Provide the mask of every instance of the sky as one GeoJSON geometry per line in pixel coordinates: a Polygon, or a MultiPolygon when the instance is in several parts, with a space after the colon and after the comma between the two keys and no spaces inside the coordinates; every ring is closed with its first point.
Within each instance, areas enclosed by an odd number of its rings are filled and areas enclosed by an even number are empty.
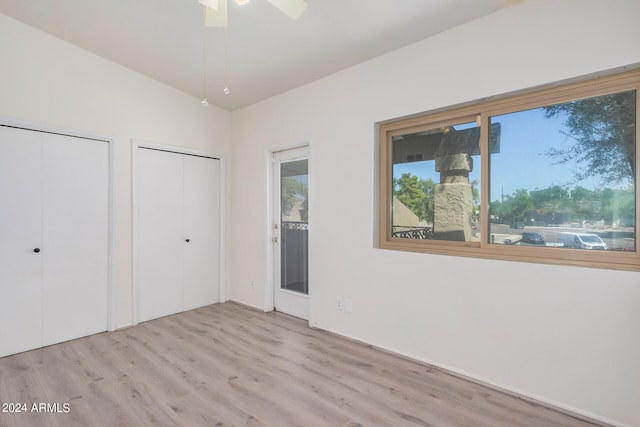
{"type": "MultiPolygon", "coordinates": [[[[544,109],[539,108],[493,117],[492,123],[501,122],[501,137],[500,152],[491,155],[491,177],[490,200],[500,200],[503,191],[505,195],[510,195],[518,189],[534,190],[546,188],[553,185],[572,188],[578,185],[591,189],[601,187],[596,180],[586,180],[573,184],[573,171],[579,166],[574,162],[554,165],[555,160],[545,153],[552,147],[560,149],[570,147],[573,141],[563,133],[565,117],[544,118],[544,109]]],[[[439,182],[439,173],[434,171],[434,161],[426,161],[394,165],[394,175],[397,177],[406,172],[439,182]]],[[[480,180],[480,156],[473,156],[474,169],[470,172],[469,181],[480,180]]]]}

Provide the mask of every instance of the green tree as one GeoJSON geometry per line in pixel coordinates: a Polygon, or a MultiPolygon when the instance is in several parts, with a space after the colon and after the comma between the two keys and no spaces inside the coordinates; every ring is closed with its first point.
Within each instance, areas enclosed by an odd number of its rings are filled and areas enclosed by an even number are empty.
{"type": "Polygon", "coordinates": [[[544,189],[537,189],[530,192],[520,189],[514,193],[506,196],[502,202],[497,200],[491,203],[491,214],[499,218],[499,222],[514,221],[522,221],[526,223],[530,218],[534,218],[538,221],[549,223],[555,223],[569,221],[579,222],[604,220],[607,224],[633,224],[635,209],[635,196],[634,187],[631,185],[624,189],[603,188],[595,190],[591,190],[578,186],[571,190],[555,185],[544,189]]]}
{"type": "Polygon", "coordinates": [[[531,196],[535,203],[540,205],[545,204],[549,205],[550,203],[554,208],[565,207],[562,205],[566,204],[569,197],[569,191],[565,188],[558,185],[553,185],[545,189],[539,190],[535,190],[531,192],[531,196]]]}
{"type": "Polygon", "coordinates": [[[620,221],[632,223],[635,215],[635,196],[633,186],[630,186],[625,189],[604,189],[598,192],[601,207],[601,217],[608,223],[612,224],[620,221]]]}
{"type": "Polygon", "coordinates": [[[538,221],[550,223],[555,222],[557,213],[569,212],[568,204],[570,203],[570,198],[568,190],[558,185],[554,185],[547,188],[534,190],[529,193],[531,199],[533,212],[535,213],[534,218],[538,221]]]}
{"type": "Polygon", "coordinates": [[[393,182],[394,186],[393,195],[416,215],[418,216],[421,221],[425,220],[430,223],[433,223],[434,211],[434,194],[435,184],[433,180],[420,178],[410,173],[404,173],[398,178],[394,178],[393,182]]]}
{"type": "Polygon", "coordinates": [[[473,206],[474,212],[479,212],[480,210],[480,194],[478,186],[479,186],[479,182],[477,179],[470,182],[471,187],[472,191],[472,196],[473,206]]]}
{"type": "Polygon", "coordinates": [[[546,107],[545,114],[547,118],[559,116],[566,117],[565,125],[568,129],[567,135],[575,142],[567,148],[552,148],[547,154],[562,164],[573,160],[583,167],[574,172],[577,181],[590,177],[598,177],[610,183],[634,183],[636,175],[636,124],[635,120],[636,108],[636,91],[625,92],[600,96],[546,107]]]}
{"type": "Polygon", "coordinates": [[[281,210],[284,215],[290,215],[292,210],[296,203],[302,200],[303,202],[299,211],[302,221],[306,221],[308,217],[307,208],[308,190],[308,186],[292,177],[283,177],[281,181],[281,210]]]}
{"type": "Polygon", "coordinates": [[[580,186],[578,186],[572,190],[570,194],[570,208],[573,213],[573,220],[580,221],[587,220],[600,219],[601,214],[600,211],[601,204],[598,198],[597,193],[580,186]]]}
{"type": "Polygon", "coordinates": [[[508,213],[505,208],[504,203],[498,200],[496,200],[490,203],[490,212],[491,222],[501,223],[508,217],[508,213]]]}
{"type": "Polygon", "coordinates": [[[505,203],[509,208],[511,215],[511,219],[517,221],[527,222],[533,210],[533,205],[532,200],[527,190],[519,189],[511,196],[507,196],[505,203]]]}

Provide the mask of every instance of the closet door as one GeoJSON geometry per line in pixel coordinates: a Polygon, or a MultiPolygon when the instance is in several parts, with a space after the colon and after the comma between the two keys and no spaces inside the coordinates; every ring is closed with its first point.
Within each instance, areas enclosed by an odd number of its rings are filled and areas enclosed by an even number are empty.
{"type": "Polygon", "coordinates": [[[219,247],[219,160],[210,158],[193,156],[183,156],[184,166],[184,234],[190,242],[185,246],[184,259],[184,304],[183,309],[187,310],[219,302],[219,262],[220,258],[219,247]]]}
{"type": "Polygon", "coordinates": [[[139,148],[137,171],[137,213],[136,286],[138,294],[138,321],[145,321],[182,311],[183,303],[182,283],[183,277],[183,249],[187,243],[183,231],[183,156],[163,151],[139,148]]]}
{"type": "Polygon", "coordinates": [[[42,151],[41,134],[17,129],[0,126],[0,357],[36,348],[42,346],[42,252],[34,252],[42,247],[42,151]]]}
{"type": "Polygon", "coordinates": [[[0,126],[0,356],[16,353],[107,330],[108,308],[109,156],[108,143],[60,135],[0,126]]]}
{"type": "Polygon", "coordinates": [[[43,133],[43,223],[42,246],[43,278],[43,346],[107,330],[108,322],[108,282],[108,242],[109,148],[106,142],[43,133]]]}
{"type": "Polygon", "coordinates": [[[138,321],[145,321],[219,302],[219,209],[219,160],[210,158],[138,147],[136,168],[136,247],[135,284],[137,295],[138,321]]]}

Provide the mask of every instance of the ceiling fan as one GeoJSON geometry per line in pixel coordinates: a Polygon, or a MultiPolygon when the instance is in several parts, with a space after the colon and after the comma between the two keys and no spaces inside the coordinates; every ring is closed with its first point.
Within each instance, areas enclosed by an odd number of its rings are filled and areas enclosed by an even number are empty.
{"type": "MultiPolygon", "coordinates": [[[[205,5],[205,24],[210,27],[227,27],[227,0],[198,0],[199,3],[205,5]]],[[[298,19],[304,12],[308,5],[304,0],[266,0],[294,20],[298,19]]],[[[249,0],[233,0],[240,4],[244,4],[249,2],[249,0]]]]}

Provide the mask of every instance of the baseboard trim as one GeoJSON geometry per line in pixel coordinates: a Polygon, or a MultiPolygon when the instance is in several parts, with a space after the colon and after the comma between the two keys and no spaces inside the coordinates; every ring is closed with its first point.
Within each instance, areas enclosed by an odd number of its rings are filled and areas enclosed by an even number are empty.
{"type": "Polygon", "coordinates": [[[262,307],[256,306],[243,302],[231,299],[227,299],[224,303],[229,303],[237,305],[253,310],[263,313],[267,312],[262,307]]]}
{"type": "MultiPolygon", "coordinates": [[[[487,379],[459,369],[411,354],[401,352],[395,349],[328,329],[315,325],[309,325],[310,328],[328,333],[341,338],[363,345],[368,346],[382,352],[419,364],[429,368],[438,370],[446,374],[489,388],[493,390],[525,401],[533,405],[537,405],[557,412],[583,422],[590,423],[595,426],[606,427],[634,427],[634,426],[601,416],[533,394],[495,383],[487,379]]],[[[261,312],[265,312],[264,308],[229,299],[227,302],[261,312]]]]}
{"type": "Polygon", "coordinates": [[[635,427],[629,424],[623,423],[613,420],[564,404],[519,390],[495,383],[487,379],[456,368],[413,355],[400,352],[395,349],[383,346],[335,331],[315,326],[309,326],[313,329],[320,330],[362,345],[368,346],[380,351],[417,363],[429,368],[438,370],[446,374],[489,388],[493,390],[525,401],[533,405],[537,405],[552,410],[580,421],[593,424],[594,426],[607,427],[635,427]]]}

